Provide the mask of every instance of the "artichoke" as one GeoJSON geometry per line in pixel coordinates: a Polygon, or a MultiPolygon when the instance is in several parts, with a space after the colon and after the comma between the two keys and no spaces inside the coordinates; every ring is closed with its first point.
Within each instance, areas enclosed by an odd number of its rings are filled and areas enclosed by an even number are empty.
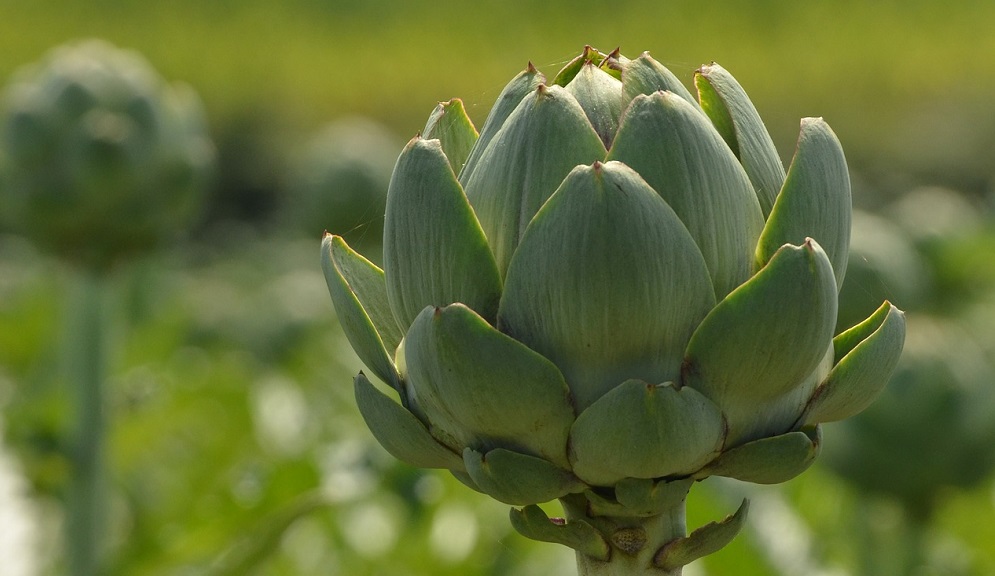
{"type": "Polygon", "coordinates": [[[342,235],[360,245],[379,246],[382,236],[386,193],[397,148],[401,143],[387,128],[372,120],[361,117],[348,117],[331,122],[311,140],[286,179],[286,194],[281,211],[280,225],[289,231],[306,234],[309,239],[320,235],[323,229],[342,235]]]}
{"type": "Polygon", "coordinates": [[[0,122],[0,221],[46,248],[97,269],[123,256],[149,248],[163,237],[188,225],[196,215],[213,166],[214,150],[207,133],[199,101],[188,87],[167,85],[141,56],[97,40],[55,48],[42,63],[20,70],[5,91],[0,122]]]}
{"type": "Polygon", "coordinates": [[[745,516],[746,502],[733,516],[686,534],[683,502],[693,482],[714,474],[762,483],[782,482],[805,470],[820,449],[820,423],[845,418],[865,408],[882,389],[900,354],[904,338],[904,314],[889,304],[834,339],[838,287],[844,278],[852,211],[848,170],[838,139],[822,119],[803,119],[797,151],[787,174],[754,107],[737,81],[718,64],[705,65],[694,74],[699,101],[648,52],[633,60],[587,48],[548,82],[531,64],[505,87],[478,135],[458,98],[437,106],[423,131],[402,150],[390,181],[385,218],[383,272],[332,234],[322,240],[322,264],[333,302],[347,338],[370,371],[399,394],[398,404],[360,373],[354,381],[358,407],[378,441],[394,456],[415,466],[447,469],[470,487],[513,506],[510,521],[523,536],[573,547],[581,574],[680,574],[682,565],[722,547],[736,534],[745,516]],[[567,518],[550,520],[537,504],[559,498],[567,518]]]}

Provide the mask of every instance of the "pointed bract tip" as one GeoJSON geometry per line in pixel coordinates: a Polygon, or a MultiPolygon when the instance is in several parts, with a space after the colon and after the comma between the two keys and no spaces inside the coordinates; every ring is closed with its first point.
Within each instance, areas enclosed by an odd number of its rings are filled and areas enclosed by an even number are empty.
{"type": "Polygon", "coordinates": [[[533,63],[531,60],[529,60],[525,71],[529,74],[534,74],[538,72],[533,63]]]}
{"type": "Polygon", "coordinates": [[[695,72],[696,73],[707,77],[714,67],[718,66],[716,62],[712,60],[712,62],[701,65],[695,72]]]}
{"type": "Polygon", "coordinates": [[[620,46],[617,46],[613,51],[609,53],[607,58],[610,59],[614,58],[616,59],[621,55],[620,52],[620,46]]]}

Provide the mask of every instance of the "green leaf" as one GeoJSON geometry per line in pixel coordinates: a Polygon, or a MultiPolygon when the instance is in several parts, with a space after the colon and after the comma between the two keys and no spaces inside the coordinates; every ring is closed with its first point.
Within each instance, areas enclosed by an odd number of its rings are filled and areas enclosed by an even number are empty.
{"type": "Polygon", "coordinates": [[[800,244],[807,238],[813,238],[824,248],[834,269],[837,286],[842,286],[848,258],[852,214],[850,181],[845,158],[839,141],[827,124],[820,118],[806,118],[801,121],[801,130],[796,151],[782,188],[758,243],[756,255],[758,266],[764,265],[783,244],[800,244]]]}
{"type": "Polygon", "coordinates": [[[457,304],[441,309],[427,307],[412,325],[405,342],[409,392],[432,424],[433,434],[444,435],[451,447],[461,450],[467,446],[483,452],[501,447],[544,458],[563,468],[568,467],[566,450],[569,428],[574,419],[574,412],[563,377],[553,364],[521,343],[497,331],[467,307],[457,304]]]}
{"type": "Polygon", "coordinates": [[[400,155],[389,186],[385,218],[384,259],[388,299],[398,323],[405,331],[415,317],[427,306],[442,306],[457,302],[467,305],[489,320],[494,320],[501,292],[500,278],[482,230],[451,168],[438,140],[425,140],[417,137],[410,141],[400,155]]]}
{"type": "Polygon", "coordinates": [[[689,477],[681,479],[656,481],[643,479],[629,478],[619,481],[615,487],[617,501],[634,515],[639,516],[654,516],[673,509],[685,499],[695,479],[689,477]]]}
{"type": "Polygon", "coordinates": [[[566,378],[580,412],[624,379],[636,378],[651,382],[672,381],[679,375],[682,353],[690,334],[714,304],[710,282],[699,250],[673,211],[634,171],[619,162],[576,167],[531,223],[509,268],[499,314],[499,328],[556,363],[566,378]]]}
{"type": "Polygon", "coordinates": [[[857,414],[867,408],[882,392],[897,364],[903,348],[906,330],[904,313],[886,301],[876,312],[863,322],[834,339],[834,346],[842,357],[832,370],[824,383],[817,389],[808,406],[803,421],[807,424],[838,421],[857,414]]]}
{"type": "Polygon", "coordinates": [[[676,388],[670,384],[654,385],[638,380],[628,380],[605,394],[579,415],[571,430],[570,438],[573,469],[575,474],[589,484],[600,486],[611,486],[625,478],[649,479],[692,474],[709,462],[719,453],[724,437],[725,428],[722,415],[714,404],[692,388],[676,388]]]}
{"type": "Polygon", "coordinates": [[[588,523],[582,520],[572,520],[568,522],[552,522],[544,511],[536,505],[530,505],[520,509],[511,508],[510,513],[510,521],[515,530],[525,537],[538,541],[554,543],[564,545],[593,558],[606,562],[610,556],[610,548],[608,543],[602,535],[588,523]]]}
{"type": "Polygon", "coordinates": [[[618,49],[607,55],[587,44],[582,53],[562,67],[550,84],[565,87],[575,79],[585,65],[589,64],[599,68],[619,80],[621,63],[628,61],[620,55],[618,49]]]}
{"type": "Polygon", "coordinates": [[[566,90],[572,94],[584,110],[588,118],[606,147],[610,146],[617,130],[624,106],[629,102],[622,93],[622,83],[602,69],[591,63],[585,63],[575,77],[566,86],[566,90]]]}
{"type": "Polygon", "coordinates": [[[430,116],[421,134],[424,139],[439,139],[444,152],[449,161],[454,173],[459,174],[468,157],[473,146],[478,138],[478,133],[466,113],[461,99],[455,98],[447,102],[439,103],[430,116]]]}
{"type": "Polygon", "coordinates": [[[779,156],[771,138],[759,114],[743,88],[729,72],[714,62],[700,68],[694,76],[702,108],[744,167],[755,190],[765,218],[769,215],[785,178],[785,172],[779,156]]]}
{"type": "Polygon", "coordinates": [[[465,183],[464,173],[472,172],[484,151],[489,147],[491,141],[503,126],[507,119],[526,95],[532,92],[545,81],[545,77],[529,62],[527,68],[516,76],[501,92],[491,109],[480,132],[479,137],[473,147],[462,171],[458,172],[461,182],[465,183]]]}
{"type": "Polygon", "coordinates": [[[638,172],[676,212],[701,250],[711,276],[716,298],[720,299],[751,276],[753,270],[754,248],[763,226],[763,215],[749,179],[739,162],[706,117],[673,93],[658,92],[648,96],[637,96],[625,113],[608,158],[623,162],[638,172]]]}
{"type": "Polygon", "coordinates": [[[357,404],[364,420],[378,442],[394,457],[413,466],[424,468],[444,468],[457,471],[464,470],[464,463],[460,456],[435,440],[421,421],[405,408],[375,388],[361,371],[354,380],[354,388],[357,404]]]}
{"type": "Polygon", "coordinates": [[[547,502],[566,495],[584,490],[585,485],[569,472],[558,467],[543,459],[503,449],[493,449],[484,454],[467,447],[462,454],[468,473],[478,487],[485,493],[503,503],[514,505],[523,505],[547,502]]]}
{"type": "Polygon", "coordinates": [[[821,428],[817,427],[752,441],[731,449],[725,452],[694,476],[701,479],[711,476],[722,476],[759,484],[779,484],[794,478],[808,468],[817,456],[821,447],[821,428]]]}
{"type": "Polygon", "coordinates": [[[322,242],[322,269],[339,321],[350,344],[367,367],[379,378],[400,392],[400,382],[390,354],[399,344],[401,335],[388,304],[387,293],[383,272],[373,264],[351,249],[341,237],[326,234],[322,242]]]}
{"type": "Polygon", "coordinates": [[[626,100],[630,101],[639,95],[650,95],[659,91],[669,91],[683,99],[698,110],[699,104],[688,90],[672,72],[650,56],[649,52],[643,52],[638,58],[628,61],[623,69],[622,78],[626,100]]]}
{"type": "Polygon", "coordinates": [[[629,478],[619,481],[615,486],[615,500],[610,500],[591,490],[585,491],[584,495],[589,502],[589,514],[595,516],[644,517],[656,516],[673,509],[685,499],[695,479],[691,476],[675,480],[660,480],[629,478]]]}
{"type": "MultiPolygon", "coordinates": [[[[748,430],[756,430],[757,406],[797,390],[818,367],[829,349],[837,311],[836,288],[831,266],[825,254],[815,241],[810,240],[801,246],[784,246],[758,274],[731,293],[713,309],[693,334],[687,349],[682,383],[698,390],[718,405],[727,418],[730,429],[728,445],[736,445],[748,430]]],[[[793,414],[785,425],[789,426],[799,414],[793,414]]]]}
{"type": "Polygon", "coordinates": [[[749,508],[749,500],[744,500],[739,509],[732,515],[719,522],[712,522],[696,530],[686,537],[674,540],[667,544],[658,551],[654,558],[654,565],[665,571],[676,570],[698,559],[716,552],[731,542],[740,531],[745,523],[749,508]]]}
{"type": "Polygon", "coordinates": [[[468,164],[461,177],[467,196],[481,223],[502,274],[506,271],[509,262],[530,220],[574,166],[603,159],[606,149],[577,100],[564,88],[541,86],[524,98],[486,149],[475,166],[468,164]]]}

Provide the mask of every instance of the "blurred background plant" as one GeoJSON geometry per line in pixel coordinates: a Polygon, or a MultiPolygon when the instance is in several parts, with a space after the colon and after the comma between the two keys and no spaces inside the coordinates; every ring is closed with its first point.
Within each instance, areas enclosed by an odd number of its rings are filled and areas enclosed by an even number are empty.
{"type": "MultiPolygon", "coordinates": [[[[460,94],[478,127],[506,78],[538,53],[541,67],[555,68],[585,44],[646,48],[684,80],[711,59],[734,71],[763,115],[780,150],[790,156],[801,116],[825,115],[842,141],[853,173],[854,197],[871,224],[854,229],[855,269],[864,258],[871,271],[849,273],[844,298],[889,298],[905,309],[920,341],[905,367],[875,410],[898,425],[913,424],[873,466],[889,461],[925,486],[910,499],[929,505],[927,574],[995,574],[995,494],[983,464],[993,450],[982,445],[970,466],[931,461],[927,445],[995,419],[994,408],[949,389],[987,393],[993,386],[988,366],[995,360],[995,242],[990,196],[995,172],[994,59],[995,4],[973,0],[948,5],[921,0],[877,2],[615,2],[607,18],[604,4],[581,0],[523,7],[493,0],[441,12],[428,3],[396,1],[171,2],[45,0],[31,3],[0,1],[0,85],[12,86],[15,71],[62,43],[95,36],[141,53],[169,81],[183,80],[200,95],[216,151],[216,174],[199,223],[189,236],[113,275],[104,317],[111,349],[105,387],[107,413],[113,424],[106,437],[106,574],[310,574],[433,575],[572,574],[570,551],[534,544],[509,532],[505,509],[452,484],[451,478],[402,466],[380,450],[361,422],[347,383],[359,365],[340,333],[317,266],[321,230],[352,233],[366,256],[378,259],[382,203],[391,163],[437,102],[460,94]],[[918,415],[883,402],[942,380],[951,385],[918,415]],[[939,473],[961,468],[975,469],[973,482],[955,482],[939,473]],[[924,185],[947,189],[940,197],[923,192],[924,185]]],[[[60,574],[63,513],[58,505],[71,473],[65,450],[72,436],[73,405],[63,381],[64,286],[74,272],[53,256],[50,239],[32,243],[14,232],[36,229],[18,218],[0,225],[0,536],[0,575],[60,574]]],[[[753,493],[778,504],[735,543],[685,574],[860,574],[863,537],[853,535],[858,520],[880,533],[906,524],[901,494],[869,501],[873,486],[846,481],[829,466],[818,466],[779,490],[753,493]]],[[[689,504],[689,524],[697,525],[723,515],[745,486],[707,482],[689,504]]],[[[826,462],[851,451],[847,430],[827,430],[826,462]]],[[[11,182],[0,175],[0,212],[10,207],[11,182]]],[[[948,454],[968,452],[968,440],[957,440],[948,454]]],[[[895,536],[879,545],[902,545],[895,536]]]]}

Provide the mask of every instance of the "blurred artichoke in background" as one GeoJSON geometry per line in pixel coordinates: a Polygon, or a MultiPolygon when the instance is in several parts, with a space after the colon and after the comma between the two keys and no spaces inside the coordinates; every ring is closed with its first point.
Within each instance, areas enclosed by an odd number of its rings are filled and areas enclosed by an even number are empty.
{"type": "Polygon", "coordinates": [[[199,103],[193,92],[184,86],[168,86],[140,55],[94,40],[54,49],[41,64],[18,71],[5,92],[0,120],[0,219],[8,228],[61,255],[78,260],[92,267],[103,267],[122,255],[148,248],[161,238],[187,226],[198,212],[202,193],[209,179],[214,156],[199,103]]]}
{"type": "Polygon", "coordinates": [[[352,245],[378,247],[383,234],[383,220],[388,186],[397,151],[400,145],[399,139],[384,126],[372,120],[359,117],[351,117],[338,120],[330,124],[311,141],[288,176],[279,222],[281,229],[310,237],[316,237],[326,230],[345,237],[352,245]]]}
{"type": "Polygon", "coordinates": [[[983,345],[986,335],[975,333],[978,324],[992,324],[985,318],[982,287],[984,272],[979,260],[990,260],[990,243],[977,209],[954,191],[923,187],[909,192],[881,211],[891,218],[855,213],[847,286],[840,293],[840,317],[859,317],[871,309],[873,299],[883,295],[910,311],[906,349],[884,393],[870,408],[855,417],[828,427],[824,461],[835,474],[851,484],[863,509],[855,515],[853,531],[862,532],[858,548],[859,574],[922,574],[931,565],[953,574],[947,562],[938,559],[933,519],[945,496],[955,489],[968,490],[978,485],[995,471],[995,368],[983,345]],[[898,503],[899,522],[875,522],[870,505],[884,505],[898,503]]]}
{"type": "Polygon", "coordinates": [[[826,462],[832,469],[861,490],[895,498],[911,516],[921,522],[928,521],[941,496],[951,488],[970,488],[989,476],[995,468],[995,386],[995,371],[983,354],[982,348],[957,323],[916,315],[910,322],[905,352],[884,392],[875,404],[858,416],[832,427],[826,462]]]}
{"type": "Polygon", "coordinates": [[[833,338],[850,236],[851,204],[848,171],[839,142],[822,119],[803,119],[795,158],[786,174],[756,110],[734,77],[714,63],[695,74],[699,100],[647,52],[633,60],[588,48],[548,82],[531,64],[502,91],[478,136],[458,99],[439,105],[420,134],[403,149],[391,179],[386,208],[383,272],[331,234],[322,243],[323,266],[335,308],[353,347],[372,373],[397,391],[400,405],[379,390],[361,372],[355,380],[356,402],[375,436],[390,453],[414,466],[446,468],[469,486],[513,506],[511,521],[524,536],[574,547],[581,574],[680,574],[682,565],[724,546],[736,534],[747,510],[686,535],[683,500],[694,481],[714,474],[763,483],[779,483],[805,470],[820,449],[819,423],[847,418],[865,408],[881,390],[898,359],[904,339],[904,315],[887,302],[860,324],[833,338]],[[559,498],[567,520],[550,520],[536,504],[559,498]]]}

